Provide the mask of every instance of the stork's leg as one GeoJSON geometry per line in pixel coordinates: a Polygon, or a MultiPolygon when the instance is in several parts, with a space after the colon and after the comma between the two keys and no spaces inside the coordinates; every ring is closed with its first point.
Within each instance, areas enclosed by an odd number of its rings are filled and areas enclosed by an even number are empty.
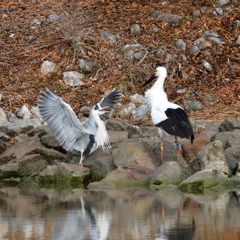
{"type": "Polygon", "coordinates": [[[175,137],[176,143],[176,150],[178,157],[178,162],[180,166],[180,160],[179,151],[179,147],[177,139],[177,137],[175,137]]]}
{"type": "Polygon", "coordinates": [[[80,166],[84,166],[82,164],[83,158],[84,160],[83,152],[81,152],[81,155],[79,163],[80,166]]]}
{"type": "Polygon", "coordinates": [[[161,138],[161,144],[160,148],[161,156],[161,166],[163,163],[163,138],[161,138]]]}

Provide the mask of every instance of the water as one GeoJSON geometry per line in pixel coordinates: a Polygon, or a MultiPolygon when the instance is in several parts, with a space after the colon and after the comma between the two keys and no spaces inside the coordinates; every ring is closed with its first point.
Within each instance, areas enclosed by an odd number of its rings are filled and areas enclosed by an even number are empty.
{"type": "Polygon", "coordinates": [[[17,240],[109,240],[166,240],[177,239],[186,240],[190,239],[199,240],[215,240],[228,239],[235,240],[240,239],[240,215],[239,192],[224,192],[220,193],[214,192],[204,195],[198,195],[184,194],[176,190],[161,191],[153,192],[147,189],[134,189],[114,190],[103,192],[91,192],[85,189],[65,190],[58,191],[53,189],[37,188],[22,189],[15,187],[4,187],[0,189],[0,239],[17,240]]]}

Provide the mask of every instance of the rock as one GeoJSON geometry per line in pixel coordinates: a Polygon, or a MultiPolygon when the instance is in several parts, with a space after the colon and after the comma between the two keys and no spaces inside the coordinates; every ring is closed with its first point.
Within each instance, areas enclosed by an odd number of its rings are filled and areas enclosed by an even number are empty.
{"type": "Polygon", "coordinates": [[[205,61],[201,64],[206,68],[204,69],[207,69],[208,71],[212,71],[212,67],[211,64],[205,61]]]}
{"type": "Polygon", "coordinates": [[[239,162],[240,162],[240,147],[239,145],[237,146],[233,146],[229,148],[227,148],[224,152],[224,153],[226,157],[230,157],[230,158],[235,160],[239,162]]]}
{"type": "Polygon", "coordinates": [[[232,175],[236,175],[238,168],[238,162],[234,159],[231,158],[227,155],[225,155],[228,166],[232,175]]]}
{"type": "Polygon", "coordinates": [[[218,0],[218,2],[220,5],[224,5],[228,3],[230,1],[228,0],[218,0]]]}
{"type": "Polygon", "coordinates": [[[59,143],[56,139],[52,132],[50,130],[50,132],[40,138],[40,140],[41,144],[48,148],[54,149],[63,153],[67,153],[66,152],[59,143]]]}
{"type": "Polygon", "coordinates": [[[226,148],[235,146],[239,146],[240,138],[240,130],[236,129],[235,131],[234,129],[232,133],[227,140],[226,147],[226,148]]]}
{"type": "Polygon", "coordinates": [[[163,11],[153,11],[151,14],[152,17],[156,17],[161,22],[166,22],[170,24],[171,26],[175,26],[175,27],[179,25],[179,24],[183,18],[180,16],[175,15],[162,12],[163,11]]]}
{"type": "Polygon", "coordinates": [[[134,58],[134,59],[139,60],[143,57],[143,52],[137,52],[133,54],[134,58]]]}
{"type": "Polygon", "coordinates": [[[0,140],[6,142],[10,140],[9,136],[8,136],[2,132],[0,132],[0,140]]]}
{"type": "Polygon", "coordinates": [[[45,75],[46,74],[53,71],[55,69],[56,65],[55,63],[51,62],[46,60],[46,61],[43,62],[41,66],[41,73],[45,75]]]}
{"type": "Polygon", "coordinates": [[[118,121],[113,119],[108,119],[107,121],[106,128],[107,130],[120,131],[126,131],[128,127],[132,126],[126,122],[122,121],[118,121]]]}
{"type": "Polygon", "coordinates": [[[240,45],[240,35],[239,35],[237,40],[236,43],[238,45],[240,45]]]}
{"type": "Polygon", "coordinates": [[[19,120],[13,113],[6,111],[4,111],[5,115],[6,115],[9,122],[18,122],[19,120]]]}
{"type": "Polygon", "coordinates": [[[15,137],[13,141],[13,144],[16,144],[26,140],[30,138],[29,137],[27,134],[20,134],[20,135],[15,137]]]}
{"type": "Polygon", "coordinates": [[[127,52],[131,51],[135,52],[141,50],[141,45],[139,44],[132,44],[130,45],[128,44],[124,46],[121,50],[122,52],[129,53],[127,52]]]}
{"type": "Polygon", "coordinates": [[[189,50],[189,52],[193,54],[195,56],[197,56],[200,52],[200,50],[197,46],[193,45],[189,50]]]}
{"type": "Polygon", "coordinates": [[[240,129],[240,120],[232,120],[227,118],[227,119],[224,120],[219,127],[219,132],[222,132],[231,131],[235,129],[240,129]]]}
{"type": "Polygon", "coordinates": [[[186,43],[181,39],[180,39],[175,42],[175,46],[176,48],[181,50],[185,52],[186,50],[186,43]]]}
{"type": "Polygon", "coordinates": [[[0,140],[0,154],[3,153],[6,149],[6,143],[4,141],[0,140]]]}
{"type": "Polygon", "coordinates": [[[194,157],[196,157],[199,152],[200,152],[201,148],[210,143],[210,137],[202,135],[202,136],[199,137],[199,136],[194,139],[193,144],[191,144],[191,141],[185,141],[182,145],[182,153],[185,160],[189,160],[193,158],[194,157]]]}
{"type": "Polygon", "coordinates": [[[215,141],[210,143],[202,148],[200,153],[201,169],[203,170],[207,170],[219,173],[223,173],[224,174],[229,175],[230,173],[226,160],[223,150],[222,144],[221,141],[217,140],[215,141]]]}
{"type": "Polygon", "coordinates": [[[42,145],[37,137],[33,137],[26,140],[16,144],[7,149],[5,152],[0,155],[0,165],[1,165],[11,160],[23,157],[27,155],[36,154],[40,154],[44,160],[45,160],[50,164],[54,162],[54,160],[61,161],[65,161],[66,157],[65,155],[59,152],[52,149],[49,149],[42,145]]]}
{"type": "Polygon", "coordinates": [[[4,133],[9,136],[16,136],[29,131],[35,127],[39,125],[40,125],[40,123],[36,124],[38,123],[34,121],[30,121],[28,122],[11,123],[7,122],[1,123],[0,127],[0,131],[4,133]]]}
{"type": "Polygon", "coordinates": [[[195,17],[199,17],[201,13],[200,12],[199,10],[195,10],[197,11],[193,11],[192,15],[195,17]]]}
{"type": "Polygon", "coordinates": [[[130,116],[133,110],[136,109],[136,105],[132,102],[131,102],[125,106],[118,114],[121,118],[122,117],[130,116]]]}
{"type": "Polygon", "coordinates": [[[201,110],[205,107],[199,102],[195,101],[187,101],[185,109],[188,111],[194,110],[193,111],[201,110]]]}
{"type": "Polygon", "coordinates": [[[206,13],[208,9],[208,7],[201,7],[200,10],[201,13],[206,13]]]}
{"type": "Polygon", "coordinates": [[[236,24],[239,29],[240,27],[240,20],[236,20],[236,24]]]}
{"type": "Polygon", "coordinates": [[[132,111],[132,115],[135,116],[143,116],[147,114],[147,112],[151,111],[150,110],[149,106],[147,104],[143,104],[145,105],[142,105],[132,111]]]}
{"type": "Polygon", "coordinates": [[[138,24],[134,24],[129,27],[129,28],[131,32],[132,35],[141,35],[141,30],[139,25],[138,24]]]}
{"type": "Polygon", "coordinates": [[[169,161],[162,165],[154,172],[153,176],[150,181],[150,188],[156,190],[163,185],[168,185],[170,184],[177,185],[182,181],[183,175],[180,167],[178,163],[177,162],[169,161]]]}
{"type": "Polygon", "coordinates": [[[170,61],[174,60],[175,56],[175,55],[168,53],[166,55],[166,60],[169,61],[170,59],[170,61]]]}
{"type": "Polygon", "coordinates": [[[110,140],[110,143],[113,144],[119,142],[128,138],[128,132],[120,131],[115,131],[109,130],[108,132],[110,140]]]}
{"type": "Polygon", "coordinates": [[[41,21],[37,20],[39,19],[34,19],[32,22],[32,24],[41,25],[41,21]]]}
{"type": "Polygon", "coordinates": [[[208,39],[216,43],[216,44],[223,45],[227,44],[227,43],[219,38],[211,37],[208,38],[208,39]]]}
{"type": "Polygon", "coordinates": [[[6,164],[0,166],[0,178],[3,179],[14,177],[25,177],[41,171],[45,168],[47,167],[47,162],[43,160],[40,154],[32,154],[34,155],[29,155],[16,159],[12,160],[6,164]]]}
{"type": "Polygon", "coordinates": [[[31,117],[31,113],[26,105],[23,105],[23,106],[17,114],[18,116],[23,117],[23,120],[30,119],[31,117]]]}
{"type": "Polygon", "coordinates": [[[114,162],[117,167],[125,167],[131,165],[136,165],[146,167],[150,169],[155,169],[157,168],[157,164],[151,149],[149,147],[146,143],[138,141],[139,140],[122,140],[124,141],[117,143],[117,147],[112,150],[112,154],[114,162]]]}
{"type": "Polygon", "coordinates": [[[41,173],[40,171],[39,178],[40,182],[55,183],[73,184],[80,183],[86,185],[89,183],[90,177],[90,169],[83,167],[71,164],[64,163],[60,163],[57,165],[51,166],[47,166],[41,173]]]}
{"type": "Polygon", "coordinates": [[[79,61],[79,65],[80,69],[86,72],[92,72],[93,70],[94,65],[93,64],[91,60],[80,59],[79,61]]]}
{"type": "Polygon", "coordinates": [[[0,122],[7,122],[7,120],[8,122],[7,117],[4,111],[0,108],[0,122]]]}
{"type": "Polygon", "coordinates": [[[114,163],[113,159],[111,155],[110,155],[102,157],[98,158],[97,157],[93,164],[91,169],[92,175],[92,181],[100,181],[104,178],[112,171],[116,169],[116,167],[114,163]]]}
{"type": "Polygon", "coordinates": [[[223,16],[223,12],[222,8],[216,8],[216,11],[218,15],[223,16]]]}
{"type": "Polygon", "coordinates": [[[111,44],[116,44],[117,42],[117,37],[114,35],[110,33],[104,32],[102,32],[101,37],[102,39],[111,44]]]}
{"type": "Polygon", "coordinates": [[[24,39],[27,41],[31,41],[36,40],[36,37],[34,36],[29,36],[24,39]]]}
{"type": "Polygon", "coordinates": [[[113,184],[101,182],[92,182],[87,186],[88,190],[93,191],[100,191],[111,190],[115,188],[115,185],[113,184]]]}
{"type": "Polygon", "coordinates": [[[224,150],[227,148],[227,143],[229,138],[232,134],[232,132],[228,131],[230,132],[224,132],[216,133],[211,137],[210,141],[212,142],[218,140],[222,142],[222,146],[224,150]]]}
{"type": "Polygon", "coordinates": [[[80,45],[81,46],[77,46],[77,52],[81,55],[85,57],[88,56],[88,49],[80,45]]]}
{"type": "Polygon", "coordinates": [[[89,117],[91,109],[93,108],[89,106],[83,106],[82,108],[81,106],[80,112],[83,116],[88,117],[89,117]]]}
{"type": "Polygon", "coordinates": [[[184,192],[197,193],[203,193],[205,188],[216,187],[214,186],[220,185],[224,183],[227,183],[227,176],[224,174],[219,174],[212,171],[206,170],[202,171],[200,171],[187,178],[187,179],[180,183],[179,188],[180,190],[184,192]]]}
{"type": "Polygon", "coordinates": [[[51,130],[49,126],[47,125],[41,125],[39,126],[38,126],[27,132],[28,136],[32,137],[33,136],[38,136],[40,138],[45,135],[49,133],[50,131],[51,133],[51,130]]]}
{"type": "Polygon", "coordinates": [[[141,95],[136,93],[136,94],[129,96],[130,100],[135,103],[144,104],[145,104],[145,97],[141,95]]]}
{"type": "Polygon", "coordinates": [[[179,94],[184,94],[186,92],[187,88],[182,88],[184,89],[180,89],[175,92],[179,94]]]}
{"type": "Polygon", "coordinates": [[[211,37],[219,38],[220,36],[214,31],[205,31],[203,34],[203,36],[208,38],[211,37]]]}
{"type": "Polygon", "coordinates": [[[156,33],[160,31],[159,30],[157,27],[153,27],[152,29],[152,33],[156,33]]]}
{"type": "Polygon", "coordinates": [[[30,111],[33,115],[33,117],[36,119],[40,119],[38,120],[43,121],[42,117],[39,111],[38,107],[32,107],[30,111]]]}
{"type": "Polygon", "coordinates": [[[207,41],[202,37],[203,38],[200,38],[195,41],[194,42],[195,45],[201,50],[203,50],[211,46],[211,43],[207,41]]]}
{"type": "Polygon", "coordinates": [[[54,14],[53,14],[49,16],[48,19],[55,22],[59,22],[60,21],[60,17],[58,15],[54,14]]]}
{"type": "Polygon", "coordinates": [[[113,184],[117,186],[117,187],[144,186],[149,186],[150,179],[152,178],[154,171],[155,170],[151,169],[141,166],[134,165],[134,166],[128,165],[130,166],[123,167],[119,167],[113,171],[108,174],[101,182],[104,183],[113,184]]]}
{"type": "Polygon", "coordinates": [[[68,71],[63,73],[63,78],[64,82],[68,84],[68,85],[73,87],[81,85],[82,85],[86,84],[81,80],[84,78],[84,75],[76,71],[68,71]]]}

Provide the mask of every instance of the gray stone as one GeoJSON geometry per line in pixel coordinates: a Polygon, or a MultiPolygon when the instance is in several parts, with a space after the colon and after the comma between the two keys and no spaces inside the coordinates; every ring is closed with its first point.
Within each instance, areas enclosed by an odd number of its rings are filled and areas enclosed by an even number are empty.
{"type": "Polygon", "coordinates": [[[236,43],[238,45],[240,45],[240,35],[239,35],[237,40],[236,43]]]}
{"type": "Polygon", "coordinates": [[[199,102],[195,101],[187,101],[185,109],[188,111],[194,110],[193,111],[201,110],[205,107],[199,102]]]}
{"type": "Polygon", "coordinates": [[[138,186],[144,186],[148,187],[149,185],[150,179],[152,178],[154,171],[153,169],[150,169],[146,167],[134,165],[134,166],[128,165],[130,166],[123,167],[119,167],[113,171],[112,171],[100,182],[104,183],[108,183],[113,184],[119,187],[128,187],[133,186],[131,187],[138,186]]]}
{"type": "Polygon", "coordinates": [[[214,31],[205,31],[203,34],[203,36],[209,38],[210,37],[219,38],[220,36],[214,31]]]}
{"type": "Polygon", "coordinates": [[[51,148],[59,151],[64,152],[63,148],[62,147],[56,139],[51,130],[49,133],[41,137],[40,140],[41,144],[48,148],[51,148]]]}
{"type": "Polygon", "coordinates": [[[102,32],[101,37],[102,39],[111,44],[116,44],[117,42],[117,37],[114,35],[110,33],[104,32],[102,32]]]}
{"type": "Polygon", "coordinates": [[[5,123],[1,123],[0,127],[0,131],[4,133],[9,136],[16,136],[22,134],[20,133],[25,133],[34,128],[36,126],[33,124],[29,124],[24,122],[20,123],[15,123],[3,122],[5,123]]]}
{"type": "Polygon", "coordinates": [[[56,64],[47,60],[43,62],[41,66],[41,73],[45,75],[50,72],[51,72],[55,69],[56,65],[56,64]]]}
{"type": "Polygon", "coordinates": [[[115,188],[115,185],[113,184],[101,182],[92,182],[87,186],[88,190],[93,191],[100,191],[111,190],[115,188]]]}
{"type": "Polygon", "coordinates": [[[29,138],[28,134],[20,134],[20,135],[15,137],[13,141],[13,144],[16,144],[26,140],[29,138]]]}
{"type": "Polygon", "coordinates": [[[228,0],[218,0],[218,2],[220,5],[224,5],[228,3],[230,1],[228,0]]]}
{"type": "Polygon", "coordinates": [[[156,33],[160,31],[159,30],[157,27],[153,27],[152,32],[152,33],[156,33]]]}
{"type": "Polygon", "coordinates": [[[200,49],[195,45],[193,45],[189,50],[189,52],[193,54],[195,56],[196,56],[200,53],[200,49]]]}
{"type": "Polygon", "coordinates": [[[152,178],[151,179],[150,183],[150,187],[155,190],[160,189],[158,188],[162,186],[160,185],[166,185],[170,184],[177,185],[182,181],[183,175],[183,174],[180,167],[178,163],[172,161],[168,161],[159,167],[154,173],[152,178]]]}
{"type": "Polygon", "coordinates": [[[134,35],[141,35],[141,30],[139,25],[138,24],[134,24],[130,26],[129,29],[131,30],[131,34],[134,35]]]}
{"type": "Polygon", "coordinates": [[[2,132],[0,132],[0,140],[6,142],[10,140],[9,136],[8,136],[2,132]]]}
{"type": "Polygon", "coordinates": [[[232,134],[233,133],[229,131],[227,132],[223,132],[217,133],[212,136],[210,141],[212,142],[218,140],[222,142],[223,149],[225,150],[227,147],[227,143],[229,138],[232,134]]]}
{"type": "Polygon", "coordinates": [[[47,167],[47,162],[42,159],[41,155],[37,154],[32,154],[34,155],[28,155],[24,157],[12,160],[6,164],[0,166],[0,178],[3,179],[14,177],[22,177],[29,176],[37,172],[39,172],[43,170],[43,169],[47,167]]]}
{"type": "Polygon", "coordinates": [[[234,145],[236,146],[233,146],[229,148],[227,148],[224,152],[224,154],[227,156],[225,157],[230,157],[230,158],[235,160],[239,162],[240,162],[240,148],[239,144],[238,146],[234,145]]]}
{"type": "Polygon", "coordinates": [[[81,106],[80,112],[83,116],[88,117],[89,117],[91,109],[93,108],[89,106],[83,106],[82,108],[81,106]]]}
{"type": "Polygon", "coordinates": [[[106,128],[107,130],[120,131],[126,131],[128,127],[132,126],[131,125],[124,121],[119,121],[112,119],[108,119],[107,121],[106,128]]]}
{"type": "Polygon", "coordinates": [[[210,143],[202,148],[200,153],[201,169],[203,170],[207,170],[219,173],[223,173],[224,174],[229,175],[230,173],[225,156],[223,151],[222,142],[218,140],[215,141],[210,143]]]}
{"type": "Polygon", "coordinates": [[[206,69],[209,71],[212,71],[212,67],[211,64],[206,61],[205,60],[202,64],[205,68],[206,69]]]}
{"type": "Polygon", "coordinates": [[[236,24],[239,29],[240,27],[240,20],[236,20],[236,24]]]}
{"type": "Polygon", "coordinates": [[[77,46],[77,50],[80,55],[84,56],[88,56],[88,49],[82,46],[77,46]]]}
{"type": "Polygon", "coordinates": [[[31,113],[26,105],[23,105],[23,106],[17,114],[18,116],[23,117],[23,120],[30,119],[31,117],[31,113]]]}
{"type": "Polygon", "coordinates": [[[119,142],[128,138],[128,132],[120,131],[116,131],[108,130],[108,134],[110,139],[110,143],[113,144],[119,142]]]}
{"type": "Polygon", "coordinates": [[[40,182],[45,182],[50,183],[52,182],[68,184],[74,183],[78,183],[85,184],[89,182],[90,176],[90,169],[83,167],[71,164],[63,163],[59,163],[58,165],[48,166],[44,170],[40,172],[39,177],[40,182]]]}
{"type": "Polygon", "coordinates": [[[130,45],[128,44],[126,45],[120,50],[126,53],[129,53],[127,52],[131,51],[135,52],[141,50],[141,45],[139,44],[132,44],[130,45]]]}
{"type": "Polygon", "coordinates": [[[222,132],[231,131],[235,129],[240,129],[240,120],[233,120],[228,118],[223,121],[222,122],[219,127],[219,132],[222,132]]]}
{"type": "Polygon", "coordinates": [[[38,120],[43,121],[42,117],[37,106],[36,107],[32,107],[30,111],[33,115],[33,117],[36,119],[40,119],[38,120]]]}
{"type": "Polygon", "coordinates": [[[0,140],[0,154],[3,153],[6,149],[6,143],[4,141],[0,140]]]}
{"type": "Polygon", "coordinates": [[[240,138],[240,130],[236,130],[238,129],[234,130],[230,136],[229,137],[227,141],[226,145],[227,149],[228,147],[239,146],[240,138]]]}
{"type": "Polygon", "coordinates": [[[36,127],[35,127],[31,130],[27,132],[27,135],[31,137],[36,136],[40,138],[50,132],[51,132],[51,130],[49,126],[47,125],[40,125],[36,127]]]}
{"type": "Polygon", "coordinates": [[[73,87],[81,85],[82,85],[86,84],[81,80],[84,78],[84,75],[76,71],[68,71],[63,73],[63,78],[64,82],[68,84],[68,85],[73,87]]]}
{"type": "Polygon", "coordinates": [[[174,60],[175,56],[173,54],[167,53],[166,56],[166,60],[170,60],[170,61],[174,60]]]}
{"type": "Polygon", "coordinates": [[[8,122],[7,117],[5,113],[1,107],[0,109],[0,122],[7,122],[7,120],[8,122]]]}
{"type": "Polygon", "coordinates": [[[139,60],[143,57],[143,52],[137,52],[133,54],[134,58],[134,59],[139,60]]]}
{"type": "Polygon", "coordinates": [[[37,20],[39,19],[34,19],[32,22],[32,24],[41,25],[41,21],[37,20]]]}
{"type": "Polygon", "coordinates": [[[29,36],[24,39],[27,41],[31,41],[36,40],[36,37],[34,36],[29,36]]]}
{"type": "Polygon", "coordinates": [[[206,13],[208,9],[208,7],[201,7],[200,10],[201,13],[206,13]]]}
{"type": "Polygon", "coordinates": [[[79,61],[79,65],[80,69],[86,72],[92,72],[93,70],[94,65],[93,64],[91,60],[80,59],[79,61]]]}
{"type": "Polygon", "coordinates": [[[218,15],[223,16],[223,12],[222,8],[216,8],[216,11],[218,15]]]}
{"type": "Polygon", "coordinates": [[[136,109],[136,105],[132,102],[131,102],[125,106],[118,114],[121,118],[122,117],[130,116],[133,110],[136,109]]]}
{"type": "Polygon", "coordinates": [[[200,38],[195,41],[194,42],[195,45],[201,50],[203,50],[211,46],[211,43],[207,41],[203,38],[200,38]]]}
{"type": "Polygon", "coordinates": [[[135,140],[124,140],[116,145],[118,146],[112,150],[112,154],[114,162],[117,167],[125,167],[131,165],[136,165],[146,167],[151,169],[155,169],[157,168],[157,164],[153,154],[150,148],[146,143],[135,140]]]}
{"type": "Polygon", "coordinates": [[[9,122],[18,122],[19,120],[13,113],[6,111],[4,111],[5,115],[6,115],[9,122]]]}
{"type": "Polygon", "coordinates": [[[184,89],[180,89],[176,91],[176,93],[181,94],[187,93],[186,92],[187,88],[182,88],[184,89]]]}
{"type": "Polygon", "coordinates": [[[216,44],[223,45],[227,44],[227,43],[219,38],[213,37],[209,37],[208,39],[216,43],[216,44]]]}
{"type": "Polygon", "coordinates": [[[172,26],[177,26],[179,25],[183,18],[181,16],[165,13],[161,11],[153,11],[151,14],[152,17],[156,17],[161,22],[166,22],[170,24],[172,26]]]}
{"type": "Polygon", "coordinates": [[[49,16],[48,19],[55,22],[59,22],[60,21],[60,17],[58,15],[54,14],[53,14],[49,16]]]}
{"type": "Polygon", "coordinates": [[[199,17],[200,15],[200,11],[198,10],[194,11],[193,11],[192,15],[196,17],[199,17]]]}
{"type": "Polygon", "coordinates": [[[186,50],[186,43],[181,39],[180,39],[176,41],[175,44],[176,48],[181,50],[185,52],[186,50]]]}
{"type": "Polygon", "coordinates": [[[143,104],[145,105],[142,105],[132,111],[132,115],[135,116],[143,116],[147,114],[147,112],[151,111],[150,110],[149,106],[147,104],[143,104]]]}

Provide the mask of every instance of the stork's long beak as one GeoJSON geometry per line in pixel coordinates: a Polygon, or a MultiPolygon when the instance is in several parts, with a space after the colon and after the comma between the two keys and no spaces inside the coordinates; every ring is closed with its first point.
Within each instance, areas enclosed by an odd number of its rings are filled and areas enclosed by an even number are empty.
{"type": "Polygon", "coordinates": [[[99,111],[100,111],[108,113],[112,111],[107,110],[103,110],[105,109],[110,107],[111,106],[107,106],[105,107],[100,109],[99,111]]]}
{"type": "Polygon", "coordinates": [[[146,83],[145,81],[145,85],[144,83],[143,87],[150,83],[152,81],[156,78],[158,77],[155,75],[155,72],[149,79],[146,83]]]}

